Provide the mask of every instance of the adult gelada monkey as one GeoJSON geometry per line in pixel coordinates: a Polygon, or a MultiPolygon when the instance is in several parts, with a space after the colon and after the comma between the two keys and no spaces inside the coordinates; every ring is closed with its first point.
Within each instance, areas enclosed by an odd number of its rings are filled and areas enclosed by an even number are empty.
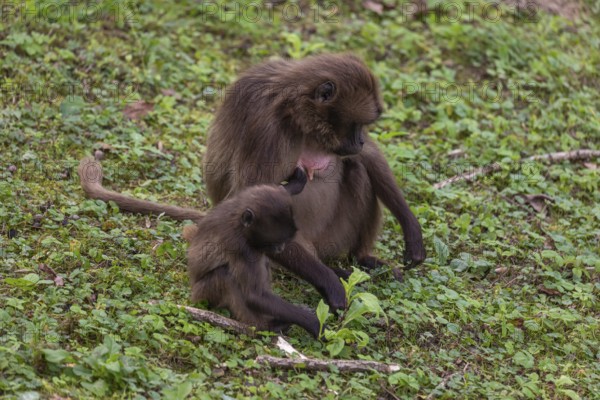
{"type": "Polygon", "coordinates": [[[314,312],[287,302],[272,292],[270,271],[266,254],[278,254],[293,237],[297,231],[293,216],[291,196],[301,192],[308,178],[299,167],[285,187],[272,185],[256,185],[245,189],[218,204],[194,225],[185,226],[183,236],[190,244],[188,250],[188,273],[192,289],[192,301],[207,300],[212,307],[227,308],[236,319],[259,328],[280,331],[294,324],[301,326],[315,337],[319,335],[319,321],[314,312]]]}
{"type": "Polygon", "coordinates": [[[294,197],[292,201],[298,232],[293,242],[281,253],[271,258],[315,286],[334,309],[345,307],[344,290],[336,274],[320,261],[345,255],[353,255],[361,265],[371,268],[381,263],[371,253],[381,222],[380,200],[400,222],[405,238],[405,264],[410,268],[425,260],[425,251],[419,222],[409,208],[381,151],[365,131],[366,126],[376,121],[382,112],[383,106],[377,81],[365,64],[356,56],[324,54],[300,60],[275,60],[249,69],[229,89],[210,129],[205,160],[205,178],[209,197],[215,205],[250,185],[281,182],[299,164],[306,169],[311,180],[302,193],[294,197]]]}
{"type": "MultiPolygon", "coordinates": [[[[345,292],[335,272],[320,261],[345,255],[353,255],[361,265],[371,269],[380,263],[371,253],[381,222],[380,200],[399,221],[405,236],[405,264],[409,269],[426,259],[420,224],[408,206],[382,153],[364,130],[381,115],[383,107],[377,81],[365,64],[355,56],[324,54],[300,60],[277,60],[264,63],[248,70],[229,89],[210,129],[205,160],[204,172],[209,198],[217,204],[248,186],[265,183],[279,183],[299,165],[306,169],[311,180],[302,193],[292,199],[292,204],[298,232],[293,242],[281,253],[271,257],[283,266],[312,284],[335,310],[345,306],[345,292]]],[[[184,220],[186,211],[129,198],[103,189],[98,184],[84,186],[88,197],[115,201],[120,207],[133,212],[166,214],[184,220]]]]}

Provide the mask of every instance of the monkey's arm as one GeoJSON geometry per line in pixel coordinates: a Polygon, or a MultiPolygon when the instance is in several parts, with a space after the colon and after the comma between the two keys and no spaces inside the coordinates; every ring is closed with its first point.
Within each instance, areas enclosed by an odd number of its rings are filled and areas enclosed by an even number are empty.
{"type": "Polygon", "coordinates": [[[247,303],[249,308],[257,312],[274,317],[278,322],[289,323],[299,325],[310,333],[316,338],[319,336],[319,331],[320,325],[315,313],[303,308],[290,303],[268,291],[259,294],[255,293],[250,293],[247,298],[247,303]]]}
{"type": "Polygon", "coordinates": [[[117,192],[112,191],[105,189],[102,185],[102,168],[100,163],[92,158],[84,158],[80,163],[78,169],[81,185],[85,193],[87,198],[102,200],[106,202],[113,201],[123,210],[135,213],[148,214],[154,214],[158,215],[162,213],[176,220],[201,220],[205,213],[192,209],[166,205],[129,197],[117,192]]]}
{"type": "Polygon", "coordinates": [[[304,247],[298,239],[294,239],[292,242],[288,243],[283,251],[277,254],[269,255],[270,258],[285,268],[311,284],[316,288],[333,310],[344,309],[346,306],[346,298],[344,289],[337,275],[304,247]]]}
{"type": "Polygon", "coordinates": [[[404,233],[406,247],[404,257],[404,261],[407,268],[411,268],[421,263],[425,260],[426,254],[420,224],[410,209],[404,198],[402,193],[396,183],[395,178],[387,162],[375,142],[367,138],[362,151],[358,156],[359,159],[365,167],[369,176],[371,184],[376,195],[398,220],[404,233]]]}

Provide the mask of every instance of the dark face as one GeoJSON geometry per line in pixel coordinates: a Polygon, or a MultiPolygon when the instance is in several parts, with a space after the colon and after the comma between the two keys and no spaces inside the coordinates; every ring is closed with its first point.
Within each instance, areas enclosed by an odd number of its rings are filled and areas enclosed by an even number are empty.
{"type": "Polygon", "coordinates": [[[272,205],[272,208],[266,207],[262,207],[258,210],[246,209],[241,217],[244,228],[244,235],[250,246],[261,252],[275,254],[282,251],[287,243],[292,240],[297,230],[292,214],[291,201],[284,204],[276,205],[272,205]]]}
{"type": "Polygon", "coordinates": [[[378,89],[374,79],[370,74],[364,77],[364,82],[341,82],[327,81],[319,85],[316,90],[314,99],[317,115],[328,129],[321,138],[316,140],[328,150],[340,156],[345,156],[359,153],[362,149],[366,136],[365,126],[374,123],[381,115],[383,107],[381,103],[378,89]]]}

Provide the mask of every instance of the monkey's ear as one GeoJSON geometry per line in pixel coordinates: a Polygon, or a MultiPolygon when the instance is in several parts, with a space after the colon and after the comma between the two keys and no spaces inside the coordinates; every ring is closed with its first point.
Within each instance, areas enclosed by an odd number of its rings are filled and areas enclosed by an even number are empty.
{"type": "Polygon", "coordinates": [[[336,89],[335,85],[332,81],[328,81],[318,86],[316,90],[315,95],[315,100],[322,102],[326,102],[330,100],[334,97],[336,89]]]}
{"type": "Polygon", "coordinates": [[[294,171],[292,175],[288,178],[286,184],[282,185],[289,194],[293,196],[301,193],[305,186],[307,182],[307,176],[306,172],[304,168],[297,166],[294,171]]]}
{"type": "Polygon", "coordinates": [[[242,222],[242,224],[246,227],[248,227],[253,223],[255,216],[254,212],[250,209],[248,207],[243,213],[241,218],[242,222]]]}

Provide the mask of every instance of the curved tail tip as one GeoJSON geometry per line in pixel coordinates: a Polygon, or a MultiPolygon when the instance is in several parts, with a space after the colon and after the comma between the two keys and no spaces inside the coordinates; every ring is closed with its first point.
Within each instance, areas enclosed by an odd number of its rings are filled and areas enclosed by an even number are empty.
{"type": "Polygon", "coordinates": [[[182,233],[182,236],[187,242],[191,242],[192,238],[197,234],[198,230],[198,226],[195,224],[193,225],[188,225],[184,226],[182,233]]]}
{"type": "Polygon", "coordinates": [[[81,184],[84,188],[95,185],[101,185],[102,179],[102,167],[100,163],[91,157],[87,157],[81,160],[78,168],[78,172],[80,179],[81,184]]]}

